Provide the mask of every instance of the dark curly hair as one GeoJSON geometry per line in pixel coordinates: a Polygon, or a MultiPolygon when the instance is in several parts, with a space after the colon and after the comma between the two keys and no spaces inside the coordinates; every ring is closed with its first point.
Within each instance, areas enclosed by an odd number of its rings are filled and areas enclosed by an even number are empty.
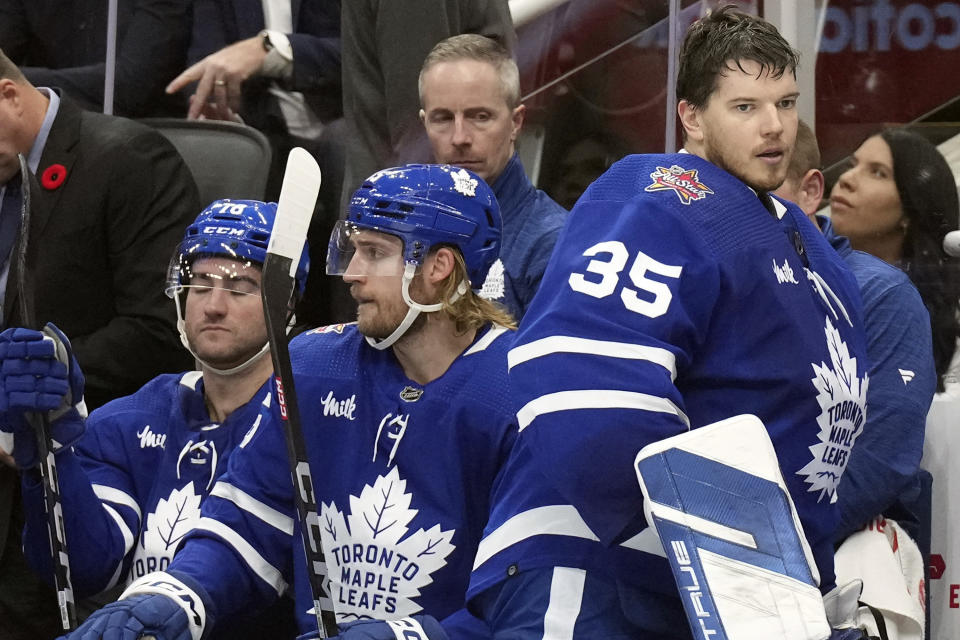
{"type": "Polygon", "coordinates": [[[901,128],[883,130],[879,135],[888,145],[892,154],[894,178],[904,214],[909,222],[905,232],[902,250],[902,267],[918,290],[930,315],[935,365],[938,378],[938,390],[943,391],[942,377],[951,362],[960,330],[960,323],[957,318],[960,302],[960,260],[947,255],[942,246],[944,234],[957,228],[960,217],[960,207],[955,179],[946,160],[933,144],[920,135],[901,128]]]}
{"type": "Polygon", "coordinates": [[[687,32],[679,56],[677,84],[677,99],[686,101],[694,107],[703,107],[716,88],[718,77],[734,64],[742,70],[741,61],[750,60],[758,63],[777,80],[786,72],[795,73],[799,60],[799,53],[790,46],[773,25],[762,19],[736,10],[735,5],[727,5],[713,11],[693,24],[687,32]]]}

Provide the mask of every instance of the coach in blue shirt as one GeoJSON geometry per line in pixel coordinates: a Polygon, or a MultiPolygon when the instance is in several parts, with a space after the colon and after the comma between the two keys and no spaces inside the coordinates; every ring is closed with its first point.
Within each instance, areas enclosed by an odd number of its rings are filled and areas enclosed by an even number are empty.
{"type": "Polygon", "coordinates": [[[494,40],[475,34],[465,34],[447,38],[436,45],[426,58],[420,72],[419,89],[422,108],[420,113],[436,161],[467,168],[490,184],[499,202],[503,219],[503,234],[500,256],[482,285],[481,296],[504,305],[517,320],[521,319],[536,291],[568,212],[529,182],[515,149],[515,143],[523,122],[525,107],[520,103],[518,67],[504,47],[494,40]]]}

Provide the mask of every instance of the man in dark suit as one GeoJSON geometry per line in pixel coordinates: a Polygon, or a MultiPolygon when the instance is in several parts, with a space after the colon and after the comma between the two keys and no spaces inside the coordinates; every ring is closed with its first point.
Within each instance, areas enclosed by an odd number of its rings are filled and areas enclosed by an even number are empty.
{"type": "MultiPolygon", "coordinates": [[[[107,0],[0,0],[0,46],[35,86],[58,86],[86,109],[102,110],[104,92],[107,15],[107,0]]],[[[118,0],[114,113],[128,117],[179,116],[184,113],[186,101],[182,97],[165,95],[164,90],[167,83],[182,70],[187,58],[191,26],[191,0],[118,0]]]]}
{"type": "MultiPolygon", "coordinates": [[[[16,250],[10,238],[18,234],[21,196],[24,180],[31,184],[32,205],[26,257],[26,285],[32,292],[36,323],[55,322],[70,338],[87,378],[87,399],[92,408],[114,397],[128,394],[159,373],[186,369],[193,362],[178,341],[173,310],[163,295],[165,269],[172,251],[199,206],[197,192],[190,173],[171,144],[153,129],[124,119],[83,111],[65,96],[33,86],[0,51],[0,261],[3,326],[19,326],[17,275],[12,269],[16,250]],[[17,154],[23,154],[35,175],[21,176],[17,154]]],[[[58,626],[54,594],[46,592],[27,570],[20,553],[19,535],[22,527],[17,476],[11,469],[0,466],[0,638],[50,638],[58,626]]]]}
{"type": "Polygon", "coordinates": [[[340,0],[194,0],[194,29],[189,57],[193,64],[170,82],[167,92],[177,92],[195,83],[187,118],[234,120],[239,116],[245,123],[262,131],[270,138],[277,158],[268,186],[268,196],[276,197],[286,160],[286,152],[292,146],[315,147],[327,122],[339,117],[342,111],[340,88],[340,0]],[[264,6],[271,8],[265,15],[264,6]]]}

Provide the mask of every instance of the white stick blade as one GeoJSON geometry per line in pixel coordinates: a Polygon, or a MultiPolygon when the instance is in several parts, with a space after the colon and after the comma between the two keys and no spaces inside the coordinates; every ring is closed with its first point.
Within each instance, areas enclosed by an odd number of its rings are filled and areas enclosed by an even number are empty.
{"type": "Polygon", "coordinates": [[[291,278],[295,275],[316,203],[321,181],[321,172],[316,160],[304,148],[296,147],[290,151],[278,204],[277,214],[268,247],[268,253],[284,256],[291,260],[291,278]]]}

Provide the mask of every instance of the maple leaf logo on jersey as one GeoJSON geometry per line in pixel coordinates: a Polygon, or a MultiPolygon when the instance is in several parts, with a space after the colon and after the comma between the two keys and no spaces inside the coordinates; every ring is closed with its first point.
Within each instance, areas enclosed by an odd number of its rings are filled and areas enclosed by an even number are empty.
{"type": "Polygon", "coordinates": [[[670,190],[675,192],[683,204],[688,205],[693,201],[701,200],[714,193],[709,187],[699,181],[697,169],[684,169],[676,164],[668,168],[659,166],[650,176],[653,182],[645,188],[645,192],[652,192],[670,190]]]}
{"type": "Polygon", "coordinates": [[[433,582],[432,574],[446,564],[446,558],[456,547],[450,542],[456,530],[443,531],[439,524],[410,533],[409,524],[419,511],[411,507],[412,495],[405,491],[406,481],[401,479],[396,466],[384,476],[379,476],[372,486],[366,484],[359,497],[350,496],[350,513],[346,518],[333,502],[320,506],[321,538],[330,570],[330,592],[334,601],[338,623],[362,619],[394,619],[413,615],[423,609],[414,600],[425,586],[433,582]]]}
{"type": "Polygon", "coordinates": [[[503,262],[498,258],[489,269],[488,274],[479,293],[479,297],[489,300],[498,300],[503,298],[505,291],[505,272],[503,262]]]}
{"type": "Polygon", "coordinates": [[[155,510],[147,516],[146,527],[136,550],[130,572],[130,581],[154,571],[164,570],[172,558],[175,550],[182,539],[200,520],[200,511],[201,496],[196,494],[192,480],[181,489],[174,488],[166,500],[162,498],[158,501],[155,510]]]}
{"type": "Polygon", "coordinates": [[[454,182],[454,187],[457,192],[465,196],[475,197],[476,193],[476,188],[478,185],[478,181],[470,176],[466,170],[461,168],[457,171],[450,174],[454,182]]]}
{"type": "Polygon", "coordinates": [[[850,452],[856,439],[862,432],[866,416],[866,395],[869,382],[866,375],[859,376],[857,359],[850,356],[848,348],[828,317],[825,324],[825,332],[831,363],[812,364],[814,376],[811,380],[818,393],[817,399],[821,408],[821,414],[817,419],[820,429],[818,435],[820,442],[809,448],[814,458],[796,474],[806,475],[806,482],[810,484],[808,492],[820,491],[819,501],[828,494],[832,502],[837,500],[836,490],[849,458],[850,452]]]}

